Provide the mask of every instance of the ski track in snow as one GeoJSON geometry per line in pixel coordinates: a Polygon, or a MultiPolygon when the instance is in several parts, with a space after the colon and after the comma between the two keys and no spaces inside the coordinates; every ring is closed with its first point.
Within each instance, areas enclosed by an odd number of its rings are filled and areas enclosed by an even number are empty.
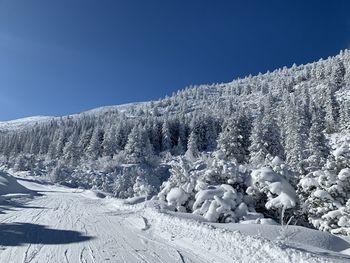
{"type": "Polygon", "coordinates": [[[184,219],[176,219],[169,215],[160,213],[153,209],[141,206],[135,207],[119,207],[110,199],[87,198],[83,191],[51,185],[46,185],[25,181],[20,181],[25,187],[39,192],[43,195],[26,202],[23,207],[14,207],[0,214],[0,259],[0,263],[22,263],[51,262],[65,263],[136,262],[166,263],[171,262],[276,262],[334,262],[328,258],[323,258],[301,251],[290,249],[282,249],[273,243],[247,237],[241,234],[217,229],[194,222],[184,223],[184,219]]]}
{"type": "Polygon", "coordinates": [[[26,187],[41,192],[43,196],[35,198],[24,205],[29,208],[17,208],[0,215],[1,225],[26,223],[31,224],[25,229],[20,228],[14,231],[24,232],[15,241],[23,244],[9,246],[4,244],[1,240],[2,233],[0,231],[0,262],[9,263],[21,262],[25,263],[44,262],[74,262],[84,263],[97,262],[197,262],[205,262],[189,251],[183,251],[164,241],[151,236],[143,229],[133,229],[133,225],[126,220],[126,216],[105,203],[104,199],[90,199],[71,189],[54,186],[47,186],[21,181],[26,187]],[[77,235],[88,236],[92,238],[85,241],[79,242],[79,236],[76,241],[72,235],[68,235],[67,240],[61,238],[65,230],[72,231],[78,231],[77,235]],[[51,237],[46,235],[56,235],[49,230],[58,230],[57,244],[44,244],[51,237]],[[36,229],[36,225],[44,226],[49,231],[41,230],[35,233],[30,229],[36,229]],[[27,239],[35,242],[24,243],[27,239]],[[27,238],[28,234],[33,237],[27,238]]]}

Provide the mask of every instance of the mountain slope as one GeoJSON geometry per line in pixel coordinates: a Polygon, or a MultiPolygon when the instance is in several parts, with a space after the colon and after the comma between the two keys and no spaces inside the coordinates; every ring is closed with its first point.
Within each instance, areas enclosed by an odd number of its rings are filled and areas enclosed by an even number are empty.
{"type": "Polygon", "coordinates": [[[34,175],[41,176],[54,182],[76,187],[100,189],[121,198],[136,196],[152,196],[166,203],[175,211],[192,213],[214,222],[237,222],[253,220],[287,221],[289,217],[299,224],[338,234],[350,235],[350,185],[348,181],[350,174],[350,142],[346,140],[350,125],[350,51],[343,51],[337,56],[309,64],[280,69],[273,72],[235,80],[226,84],[201,85],[185,89],[158,101],[98,108],[84,113],[46,120],[34,125],[27,125],[22,121],[20,128],[0,132],[0,164],[6,169],[29,172],[34,175]]]}

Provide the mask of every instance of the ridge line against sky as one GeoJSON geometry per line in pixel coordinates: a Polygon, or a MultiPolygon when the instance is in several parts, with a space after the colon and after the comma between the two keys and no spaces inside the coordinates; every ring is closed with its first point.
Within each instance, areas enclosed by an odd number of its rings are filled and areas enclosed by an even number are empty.
{"type": "Polygon", "coordinates": [[[48,0],[1,0],[0,8],[0,121],[36,115],[61,116],[80,112],[102,106],[122,104],[131,102],[155,100],[192,84],[204,84],[229,82],[237,78],[295,64],[305,64],[335,55],[342,49],[350,48],[350,17],[347,13],[350,8],[350,1],[343,0],[335,1],[252,1],[185,1],[155,0],[147,1],[107,0],[102,2],[95,0],[48,0]]]}

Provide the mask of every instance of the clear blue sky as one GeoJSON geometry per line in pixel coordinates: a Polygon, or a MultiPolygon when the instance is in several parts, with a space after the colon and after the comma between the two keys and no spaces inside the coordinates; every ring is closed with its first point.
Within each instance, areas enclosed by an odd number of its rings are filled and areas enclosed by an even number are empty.
{"type": "Polygon", "coordinates": [[[274,69],[285,65],[289,66],[294,62],[298,64],[309,62],[337,54],[340,49],[350,48],[350,1],[296,0],[248,1],[158,0],[0,0],[0,121],[34,115],[61,115],[79,112],[99,106],[157,99],[191,84],[226,82],[238,77],[274,69]]]}

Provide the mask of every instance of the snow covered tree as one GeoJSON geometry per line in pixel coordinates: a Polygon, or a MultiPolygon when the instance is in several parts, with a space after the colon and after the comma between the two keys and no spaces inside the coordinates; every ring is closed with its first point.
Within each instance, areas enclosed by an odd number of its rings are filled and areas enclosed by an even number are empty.
{"type": "Polygon", "coordinates": [[[144,175],[143,176],[141,175],[142,176],[137,176],[135,184],[133,186],[134,195],[137,196],[145,196],[146,198],[156,191],[156,189],[152,186],[149,183],[147,179],[146,179],[144,175]]]}
{"type": "Polygon", "coordinates": [[[285,142],[286,158],[287,164],[290,165],[293,170],[301,174],[305,174],[305,161],[307,157],[306,152],[306,143],[308,139],[307,129],[305,118],[305,112],[301,106],[295,102],[290,102],[289,109],[285,125],[287,125],[287,129],[285,142]]]}
{"type": "Polygon", "coordinates": [[[70,165],[75,166],[79,163],[79,160],[81,156],[82,150],[79,146],[78,134],[77,130],[72,133],[72,134],[65,145],[63,151],[64,159],[68,161],[70,165]]]}
{"type": "Polygon", "coordinates": [[[103,138],[102,147],[102,151],[104,156],[108,156],[113,157],[113,156],[116,152],[117,148],[116,135],[116,130],[115,126],[111,126],[106,130],[103,138]]]}
{"type": "Polygon", "coordinates": [[[190,160],[194,160],[199,157],[199,152],[197,144],[198,141],[197,136],[197,135],[193,130],[190,134],[188,141],[187,148],[187,150],[185,154],[190,160]]]}
{"type": "Polygon", "coordinates": [[[250,156],[250,158],[249,163],[250,163],[256,166],[264,163],[266,157],[268,153],[267,146],[264,140],[264,133],[262,121],[262,115],[260,115],[255,118],[252,131],[251,138],[250,137],[251,144],[249,148],[250,156]]]}
{"type": "Polygon", "coordinates": [[[312,124],[309,133],[308,150],[309,154],[308,161],[308,171],[315,171],[320,169],[324,166],[329,155],[330,150],[328,146],[328,143],[325,136],[323,132],[325,127],[324,126],[324,115],[322,109],[318,108],[314,106],[312,110],[312,124]]]}
{"type": "Polygon", "coordinates": [[[170,130],[169,123],[166,121],[164,121],[162,127],[162,151],[170,151],[172,147],[171,135],[170,130]]]}
{"type": "Polygon", "coordinates": [[[61,183],[66,181],[69,177],[69,171],[65,164],[63,162],[59,161],[55,167],[53,168],[49,174],[49,177],[52,182],[57,183],[61,183]]]}
{"type": "Polygon", "coordinates": [[[243,146],[243,138],[242,133],[238,124],[238,120],[236,119],[231,118],[225,122],[223,128],[223,129],[219,136],[218,143],[218,148],[222,151],[223,151],[227,158],[229,159],[233,158],[237,160],[238,163],[242,163],[245,159],[246,155],[246,153],[243,146]]]}
{"type": "Polygon", "coordinates": [[[139,125],[134,127],[128,137],[128,140],[124,151],[125,161],[130,164],[137,164],[148,163],[152,161],[153,159],[153,154],[152,145],[151,145],[148,137],[143,127],[139,125]]]}
{"type": "Polygon", "coordinates": [[[339,106],[337,101],[334,95],[334,89],[331,84],[328,84],[326,91],[326,96],[324,104],[325,106],[325,118],[326,132],[328,133],[332,133],[336,131],[337,131],[337,125],[339,114],[339,106]]]}
{"type": "Polygon", "coordinates": [[[346,100],[347,101],[342,101],[341,105],[340,103],[339,118],[339,125],[341,130],[348,130],[350,127],[350,102],[346,100]]]}
{"type": "Polygon", "coordinates": [[[95,127],[92,134],[87,150],[87,155],[89,159],[95,160],[100,156],[101,152],[101,132],[99,127],[95,127]]]}
{"type": "Polygon", "coordinates": [[[245,157],[245,161],[248,162],[249,160],[249,153],[250,155],[249,148],[251,143],[250,138],[252,133],[253,123],[252,125],[253,119],[251,113],[247,108],[244,108],[238,112],[238,122],[239,130],[241,131],[242,141],[242,145],[245,157]]]}
{"type": "Polygon", "coordinates": [[[331,82],[335,84],[337,89],[339,89],[342,85],[344,81],[344,77],[346,72],[345,67],[343,62],[340,58],[336,58],[333,62],[331,73],[331,82]]]}
{"type": "Polygon", "coordinates": [[[262,117],[263,139],[265,143],[267,152],[273,156],[278,156],[282,158],[284,157],[284,150],[281,141],[280,129],[277,124],[277,120],[276,119],[275,114],[272,110],[272,104],[271,104],[267,106],[265,104],[263,119],[262,117]]]}

